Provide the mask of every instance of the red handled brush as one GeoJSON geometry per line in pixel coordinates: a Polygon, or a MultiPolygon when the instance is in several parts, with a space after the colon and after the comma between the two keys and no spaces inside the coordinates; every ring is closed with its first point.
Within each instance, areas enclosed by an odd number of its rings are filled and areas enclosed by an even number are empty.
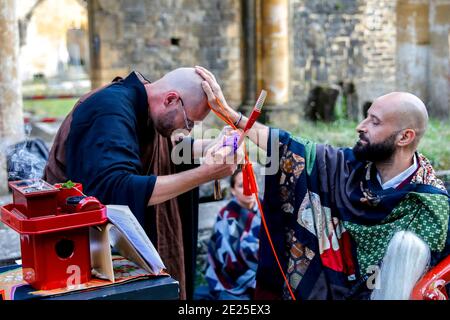
{"type": "Polygon", "coordinates": [[[243,133],[242,134],[239,140],[238,145],[240,145],[244,139],[246,135],[247,132],[251,129],[253,125],[259,117],[261,113],[261,110],[267,96],[267,91],[263,90],[262,90],[258,98],[250,116],[247,123],[243,133]]]}
{"type": "MultiPolygon", "coordinates": [[[[238,147],[241,144],[245,137],[247,132],[251,129],[253,125],[259,117],[261,113],[261,110],[267,96],[267,92],[264,90],[262,90],[258,98],[246,125],[244,131],[241,135],[238,143],[238,147]]],[[[254,181],[254,177],[252,165],[250,162],[246,162],[242,168],[243,174],[243,191],[244,195],[251,195],[257,192],[256,181],[254,181]]]]}
{"type": "Polygon", "coordinates": [[[259,116],[260,116],[262,107],[264,103],[267,96],[267,92],[264,90],[262,90],[259,97],[258,98],[254,108],[249,118],[245,128],[244,133],[248,131],[253,125],[259,116]]]}

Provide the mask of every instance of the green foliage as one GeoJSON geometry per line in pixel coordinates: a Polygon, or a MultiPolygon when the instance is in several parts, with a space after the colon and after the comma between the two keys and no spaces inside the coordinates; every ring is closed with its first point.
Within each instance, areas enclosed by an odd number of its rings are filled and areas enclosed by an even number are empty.
{"type": "Polygon", "coordinates": [[[65,117],[71,110],[77,101],[79,99],[50,99],[46,100],[24,100],[24,110],[31,113],[36,116],[41,117],[65,117]]]}
{"type": "Polygon", "coordinates": [[[62,184],[61,183],[61,187],[66,189],[70,189],[74,187],[75,187],[75,183],[74,183],[70,180],[68,180],[68,181],[62,184]]]}
{"type": "Polygon", "coordinates": [[[334,109],[334,113],[336,120],[340,120],[345,119],[347,112],[347,98],[345,95],[341,95],[337,97],[336,103],[334,109]]]}

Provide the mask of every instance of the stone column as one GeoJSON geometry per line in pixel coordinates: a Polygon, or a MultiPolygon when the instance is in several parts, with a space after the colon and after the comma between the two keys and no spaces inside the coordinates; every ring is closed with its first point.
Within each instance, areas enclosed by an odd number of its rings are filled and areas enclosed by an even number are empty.
{"type": "Polygon", "coordinates": [[[24,137],[21,86],[18,64],[19,52],[19,37],[18,22],[16,14],[16,0],[2,0],[0,3],[0,97],[0,194],[7,193],[7,180],[5,148],[10,145],[17,142],[24,137]]]}
{"type": "Polygon", "coordinates": [[[411,92],[418,96],[426,102],[428,99],[427,84],[428,60],[430,40],[429,33],[429,0],[400,0],[397,4],[397,24],[396,81],[399,90],[411,92]]]}
{"type": "Polygon", "coordinates": [[[245,61],[244,68],[244,84],[245,92],[244,105],[250,105],[254,103],[256,98],[257,85],[257,76],[256,72],[257,68],[256,63],[257,49],[256,26],[256,0],[245,0],[242,7],[243,13],[243,21],[244,29],[243,27],[244,41],[244,57],[245,61]]]}
{"type": "Polygon", "coordinates": [[[440,119],[450,119],[450,106],[448,102],[448,98],[450,94],[450,89],[448,79],[450,72],[450,49],[448,43],[448,37],[450,29],[450,0],[430,1],[429,31],[430,39],[429,70],[429,79],[428,84],[429,100],[427,105],[430,116],[440,119]]]}
{"type": "Polygon", "coordinates": [[[125,66],[127,62],[124,62],[120,52],[116,45],[122,37],[121,16],[121,1],[95,0],[88,0],[89,49],[90,51],[90,59],[91,65],[90,70],[92,89],[97,88],[112,81],[117,76],[126,76],[130,70],[125,66]]]}
{"type": "Polygon", "coordinates": [[[268,90],[267,104],[278,105],[282,105],[288,103],[289,93],[289,41],[288,36],[289,14],[289,0],[265,0],[260,2],[260,25],[257,30],[261,45],[261,50],[257,57],[262,60],[257,64],[261,69],[260,75],[261,79],[259,82],[263,89],[268,90]]]}

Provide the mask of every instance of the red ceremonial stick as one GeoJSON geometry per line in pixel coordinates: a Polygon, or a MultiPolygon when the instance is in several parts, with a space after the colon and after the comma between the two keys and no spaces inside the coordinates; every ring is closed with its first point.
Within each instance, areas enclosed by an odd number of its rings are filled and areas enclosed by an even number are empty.
{"type": "Polygon", "coordinates": [[[251,129],[253,125],[261,114],[261,110],[267,96],[267,91],[263,90],[262,90],[257,100],[250,116],[248,119],[246,126],[238,142],[238,146],[241,144],[244,139],[247,132],[251,129]]]}
{"type": "Polygon", "coordinates": [[[260,116],[262,107],[267,96],[267,92],[264,90],[262,90],[259,97],[258,98],[254,108],[249,118],[245,128],[244,131],[245,132],[249,130],[253,125],[259,116],[260,116]]]}
{"type": "MultiPolygon", "coordinates": [[[[245,137],[247,132],[250,130],[260,115],[262,107],[267,96],[267,92],[264,90],[262,90],[257,100],[250,116],[248,120],[243,133],[242,133],[238,142],[238,146],[241,144],[245,137]]],[[[252,166],[250,162],[246,162],[243,167],[243,193],[248,196],[253,194],[257,194],[256,181],[253,181],[254,178],[252,166]]]]}

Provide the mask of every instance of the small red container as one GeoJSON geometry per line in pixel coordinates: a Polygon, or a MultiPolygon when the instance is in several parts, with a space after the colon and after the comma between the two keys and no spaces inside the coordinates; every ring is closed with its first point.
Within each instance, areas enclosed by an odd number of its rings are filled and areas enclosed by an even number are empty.
{"type": "Polygon", "coordinates": [[[13,192],[13,201],[17,209],[28,218],[32,218],[37,217],[57,214],[57,197],[59,190],[43,180],[37,179],[33,179],[31,180],[25,180],[10,182],[9,185],[13,192]]]}
{"type": "Polygon", "coordinates": [[[74,187],[70,188],[63,188],[61,183],[59,183],[54,185],[59,191],[58,195],[57,196],[57,204],[58,206],[61,210],[61,212],[71,212],[70,208],[66,205],[66,202],[67,198],[77,196],[83,196],[83,188],[81,183],[75,183],[74,187]]]}

